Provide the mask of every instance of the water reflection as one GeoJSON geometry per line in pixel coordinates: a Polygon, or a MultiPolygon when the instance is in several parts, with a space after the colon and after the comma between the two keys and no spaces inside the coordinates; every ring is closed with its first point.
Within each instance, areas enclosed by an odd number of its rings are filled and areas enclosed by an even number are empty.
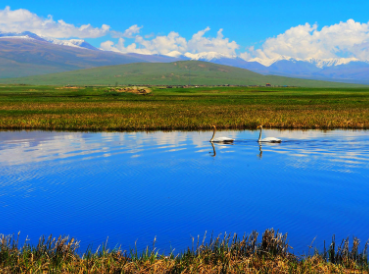
{"type": "Polygon", "coordinates": [[[210,156],[215,157],[216,157],[216,150],[214,145],[213,142],[210,142],[213,150],[213,154],[210,156]]]}
{"type": "Polygon", "coordinates": [[[284,139],[282,144],[261,144],[257,143],[258,131],[226,131],[221,134],[237,139],[233,145],[209,143],[209,132],[152,132],[98,133],[22,131],[18,132],[0,132],[0,213],[3,219],[0,233],[10,234],[20,231],[36,241],[41,234],[66,234],[74,236],[86,244],[92,243],[99,245],[108,235],[112,245],[119,243],[125,248],[132,246],[138,238],[138,247],[145,247],[157,235],[160,249],[167,250],[171,246],[179,250],[191,244],[191,236],[211,231],[217,234],[227,231],[242,233],[273,227],[289,233],[295,251],[303,250],[316,235],[318,244],[335,233],[340,238],[354,235],[366,240],[369,221],[368,183],[369,175],[369,139],[367,131],[287,131],[265,130],[266,136],[278,136],[284,139]]]}
{"type": "MultiPolygon", "coordinates": [[[[137,157],[141,156],[144,151],[155,149],[165,149],[168,153],[186,149],[190,145],[200,149],[199,152],[208,145],[208,132],[161,132],[151,133],[135,132],[122,134],[116,133],[99,133],[95,134],[68,132],[44,132],[36,131],[22,132],[0,132],[0,163],[8,165],[15,164],[23,164],[56,159],[86,156],[87,157],[105,157],[122,153],[130,153],[137,157]]],[[[272,144],[266,144],[266,148],[276,153],[291,154],[302,157],[313,155],[332,155],[339,154],[334,161],[355,160],[366,160],[367,147],[359,142],[367,139],[365,131],[333,131],[329,132],[313,131],[281,131],[277,133],[286,140],[283,145],[271,147],[272,144]]],[[[229,131],[225,133],[237,139],[234,144],[235,150],[229,150],[227,146],[221,145],[217,149],[228,149],[227,152],[243,151],[247,147],[255,147],[257,138],[257,132],[247,131],[241,132],[229,131]]],[[[264,143],[259,145],[259,155],[262,156],[264,143]]],[[[270,130],[267,136],[275,134],[275,130],[270,130]]],[[[215,147],[212,154],[216,154],[215,147]]]]}
{"type": "Polygon", "coordinates": [[[259,143],[259,153],[258,157],[261,159],[262,159],[262,155],[263,153],[262,149],[262,145],[263,144],[259,143]]]}

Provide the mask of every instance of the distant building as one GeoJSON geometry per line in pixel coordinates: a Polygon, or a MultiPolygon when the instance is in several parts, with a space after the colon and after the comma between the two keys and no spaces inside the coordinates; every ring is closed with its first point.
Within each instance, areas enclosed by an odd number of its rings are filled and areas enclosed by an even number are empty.
{"type": "Polygon", "coordinates": [[[270,83],[266,83],[267,88],[268,87],[271,87],[271,84],[270,83]]]}

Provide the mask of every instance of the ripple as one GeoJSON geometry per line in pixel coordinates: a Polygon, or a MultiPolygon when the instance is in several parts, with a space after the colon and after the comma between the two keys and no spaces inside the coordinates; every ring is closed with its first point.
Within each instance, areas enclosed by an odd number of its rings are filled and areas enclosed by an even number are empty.
{"type": "Polygon", "coordinates": [[[171,132],[95,133],[26,131],[12,132],[0,132],[0,208],[4,221],[1,233],[13,233],[20,230],[34,239],[45,233],[70,234],[80,240],[86,246],[92,242],[98,244],[109,236],[111,245],[119,243],[125,248],[132,246],[138,237],[142,248],[151,242],[154,236],[158,236],[158,247],[167,251],[171,245],[179,251],[192,244],[190,235],[201,235],[207,230],[217,234],[229,231],[244,233],[273,227],[289,233],[295,252],[303,251],[315,236],[322,241],[335,233],[344,237],[354,234],[363,240],[368,237],[366,230],[369,224],[368,180],[369,176],[369,137],[366,131],[290,131],[264,130],[264,136],[276,136],[284,139],[281,144],[258,144],[258,131],[225,131],[223,135],[235,137],[234,145],[209,143],[209,132],[171,132]]]}

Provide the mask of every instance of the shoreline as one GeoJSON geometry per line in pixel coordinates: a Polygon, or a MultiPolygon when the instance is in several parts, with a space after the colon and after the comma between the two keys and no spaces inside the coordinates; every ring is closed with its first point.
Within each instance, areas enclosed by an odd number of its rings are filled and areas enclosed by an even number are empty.
{"type": "MultiPolygon", "coordinates": [[[[195,128],[185,129],[187,128],[165,128],[167,127],[159,128],[155,128],[121,129],[76,129],[70,128],[66,129],[54,128],[43,128],[31,127],[27,128],[17,127],[0,127],[0,132],[15,131],[30,131],[63,132],[72,132],[95,133],[102,133],[106,132],[113,133],[120,133],[143,132],[155,132],[159,131],[164,132],[171,132],[175,131],[184,132],[212,132],[212,128],[210,127],[207,128],[203,127],[197,129],[195,128]]],[[[349,127],[341,128],[343,127],[331,128],[322,128],[318,127],[314,128],[300,127],[283,127],[265,127],[264,125],[263,130],[293,131],[297,130],[302,131],[307,131],[311,130],[324,131],[348,130],[357,131],[368,131],[369,127],[349,127]]],[[[247,130],[252,131],[258,131],[258,129],[249,127],[239,128],[233,128],[217,126],[217,131],[243,131],[247,130]]]]}
{"type": "MultiPolygon", "coordinates": [[[[216,238],[211,235],[210,240],[206,240],[206,234],[202,237],[193,238],[193,246],[186,249],[180,253],[160,254],[155,247],[155,238],[151,249],[147,247],[144,251],[138,251],[136,247],[129,250],[124,250],[119,247],[111,250],[103,243],[95,252],[88,248],[83,254],[78,251],[80,242],[72,238],[60,236],[57,238],[41,236],[37,245],[32,245],[27,239],[22,246],[19,242],[19,234],[7,236],[0,234],[0,273],[139,273],[369,273],[368,250],[368,242],[364,243],[364,248],[360,248],[360,240],[356,238],[336,242],[334,234],[331,243],[324,243],[324,250],[320,252],[314,248],[313,254],[299,256],[292,253],[287,234],[283,234],[273,229],[267,229],[261,236],[261,241],[258,233],[254,230],[251,234],[240,237],[235,234],[225,234],[216,238]]],[[[313,241],[308,247],[313,250],[313,241]]]]}

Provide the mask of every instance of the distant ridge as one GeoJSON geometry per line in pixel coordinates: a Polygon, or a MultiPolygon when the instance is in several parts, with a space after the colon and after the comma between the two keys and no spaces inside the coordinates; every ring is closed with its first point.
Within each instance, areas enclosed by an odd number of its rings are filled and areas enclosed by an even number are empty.
{"type": "Polygon", "coordinates": [[[17,33],[13,32],[0,32],[0,38],[18,38],[29,39],[33,39],[41,41],[47,41],[36,34],[28,31],[26,31],[24,32],[17,33]]]}
{"type": "Polygon", "coordinates": [[[270,82],[271,85],[288,86],[319,87],[356,87],[359,85],[331,82],[310,80],[275,76],[262,75],[249,70],[199,61],[178,61],[171,63],[135,63],[123,65],[101,67],[53,74],[7,79],[0,79],[0,83],[18,83],[38,85],[126,85],[130,84],[135,85],[187,85],[190,83],[192,85],[265,85],[270,82]]]}
{"type": "MultiPolygon", "coordinates": [[[[27,38],[28,33],[23,33],[25,38],[6,36],[3,32],[0,38],[0,78],[9,78],[30,76],[76,70],[80,69],[139,62],[172,62],[176,60],[175,58],[156,56],[150,56],[150,58],[128,54],[124,54],[83,48],[75,46],[67,46],[64,44],[54,44],[42,38],[27,38]]],[[[83,46],[83,42],[77,40],[73,43],[79,43],[83,46]]]]}
{"type": "Polygon", "coordinates": [[[83,39],[77,39],[63,40],[45,37],[42,37],[34,33],[27,31],[18,33],[12,32],[0,32],[0,38],[4,38],[23,39],[33,39],[39,41],[52,43],[52,44],[68,46],[81,48],[83,49],[98,50],[100,50],[95,47],[94,47],[83,39]]]}
{"type": "Polygon", "coordinates": [[[175,55],[178,57],[173,57],[161,55],[145,55],[133,53],[124,54],[117,52],[102,51],[82,39],[77,39],[63,40],[38,36],[38,35],[28,31],[18,33],[6,32],[0,32],[0,78],[8,78],[29,76],[76,70],[87,68],[142,62],[154,62],[159,63],[189,60],[193,59],[246,69],[265,75],[274,75],[340,82],[364,84],[369,84],[369,63],[357,61],[353,60],[347,63],[341,59],[317,60],[301,61],[293,59],[278,60],[269,66],[265,66],[257,62],[249,62],[237,57],[227,57],[216,52],[193,54],[175,55]]]}
{"type": "Polygon", "coordinates": [[[292,59],[286,60],[280,60],[275,62],[269,66],[265,66],[257,62],[249,62],[239,58],[233,58],[222,57],[218,58],[214,58],[210,60],[202,59],[204,61],[247,69],[266,75],[277,75],[291,77],[296,77],[310,79],[343,82],[352,83],[369,84],[369,62],[352,61],[345,64],[342,63],[338,60],[332,60],[324,62],[319,60],[301,61],[292,59]]]}

